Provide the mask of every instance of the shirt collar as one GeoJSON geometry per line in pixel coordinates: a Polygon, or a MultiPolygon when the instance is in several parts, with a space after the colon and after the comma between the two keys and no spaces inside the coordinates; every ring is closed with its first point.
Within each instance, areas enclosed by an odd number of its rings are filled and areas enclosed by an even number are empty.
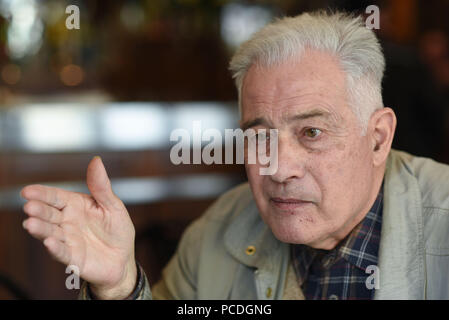
{"type": "Polygon", "coordinates": [[[370,265],[377,265],[378,261],[378,255],[381,232],[381,227],[383,203],[383,186],[382,186],[373,205],[365,217],[353,230],[342,243],[342,245],[337,247],[338,255],[342,257],[352,264],[365,271],[366,268],[370,265]]]}

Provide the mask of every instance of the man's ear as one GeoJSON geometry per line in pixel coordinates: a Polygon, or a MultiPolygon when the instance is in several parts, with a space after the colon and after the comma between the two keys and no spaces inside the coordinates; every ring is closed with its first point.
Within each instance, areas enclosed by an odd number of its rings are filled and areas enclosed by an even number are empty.
{"type": "Polygon", "coordinates": [[[370,118],[371,136],[373,155],[373,164],[376,166],[383,164],[387,157],[390,151],[396,127],[397,120],[394,111],[390,108],[385,107],[375,111],[370,118]]]}

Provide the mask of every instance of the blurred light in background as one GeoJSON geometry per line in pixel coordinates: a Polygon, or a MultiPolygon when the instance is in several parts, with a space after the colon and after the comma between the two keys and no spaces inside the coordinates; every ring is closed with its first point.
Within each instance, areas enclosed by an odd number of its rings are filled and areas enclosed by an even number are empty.
{"type": "Polygon", "coordinates": [[[190,175],[179,175],[175,177],[165,178],[127,178],[113,179],[112,183],[115,193],[127,204],[131,204],[150,203],[160,201],[166,199],[202,199],[210,197],[215,197],[228,188],[232,187],[235,183],[232,176],[220,174],[192,174],[190,175]]]}
{"type": "Polygon", "coordinates": [[[95,125],[94,125],[90,106],[47,104],[40,104],[30,105],[26,107],[16,107],[13,112],[19,112],[20,116],[22,141],[24,147],[29,150],[46,152],[55,150],[68,151],[87,148],[92,148],[95,144],[95,125]]]}
{"type": "MultiPolygon", "coordinates": [[[[214,129],[223,130],[228,128],[231,129],[238,128],[237,106],[233,105],[226,108],[223,103],[197,102],[189,102],[185,103],[178,103],[173,111],[172,121],[173,128],[181,128],[187,130],[193,138],[193,121],[201,121],[201,128],[202,132],[208,129],[214,129]]],[[[213,144],[219,144],[222,142],[213,140],[213,144]]],[[[202,141],[202,144],[209,144],[206,142],[202,141]]]]}
{"type": "Polygon", "coordinates": [[[174,129],[183,128],[192,134],[193,121],[201,121],[202,131],[209,129],[217,129],[223,134],[225,129],[233,129],[238,127],[238,109],[235,103],[208,102],[153,103],[143,102],[114,103],[74,103],[68,102],[64,103],[46,102],[17,105],[11,108],[0,109],[0,146],[2,150],[9,150],[38,152],[71,152],[95,150],[114,150],[119,151],[167,149],[175,142],[170,142],[170,134],[174,129]]]}
{"type": "Polygon", "coordinates": [[[0,13],[6,18],[11,20],[7,33],[7,47],[10,57],[17,59],[23,58],[27,55],[36,53],[40,49],[42,42],[43,24],[39,16],[37,5],[35,0],[0,0],[0,13]]]}
{"type": "Polygon", "coordinates": [[[183,128],[188,130],[191,129],[193,121],[201,121],[203,129],[216,128],[234,128],[237,124],[233,112],[228,111],[234,109],[234,104],[226,109],[226,104],[222,103],[206,102],[181,102],[175,104],[172,114],[172,122],[174,128],[183,128]]]}
{"type": "Polygon", "coordinates": [[[134,31],[138,29],[143,23],[145,20],[145,15],[142,7],[136,3],[133,2],[129,3],[125,3],[122,8],[120,12],[120,19],[124,26],[129,30],[134,31]]]}
{"type": "Polygon", "coordinates": [[[70,64],[63,67],[60,73],[60,78],[62,82],[63,83],[68,86],[76,86],[80,84],[83,81],[84,75],[83,69],[76,65],[70,64]]]}
{"type": "Polygon", "coordinates": [[[102,111],[100,116],[101,128],[102,145],[107,148],[116,149],[141,149],[162,147],[167,145],[169,136],[168,115],[161,105],[149,103],[142,104],[136,103],[124,103],[120,104],[110,104],[108,108],[102,111]]]}
{"type": "Polygon", "coordinates": [[[266,7],[258,5],[247,5],[236,3],[230,3],[223,7],[221,15],[221,34],[224,40],[231,48],[235,48],[248,39],[254,33],[271,21],[273,17],[273,12],[266,7]]]}

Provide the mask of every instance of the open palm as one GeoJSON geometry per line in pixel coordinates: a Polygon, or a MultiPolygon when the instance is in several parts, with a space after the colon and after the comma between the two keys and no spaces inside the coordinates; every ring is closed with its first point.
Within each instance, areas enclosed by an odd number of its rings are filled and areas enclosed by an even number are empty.
{"type": "Polygon", "coordinates": [[[52,256],[61,263],[78,267],[82,278],[98,287],[112,288],[121,284],[129,273],[135,274],[134,247],[135,230],[128,213],[123,203],[112,191],[108,176],[100,158],[96,156],[89,164],[87,172],[87,185],[92,195],[66,191],[62,189],[39,185],[26,186],[20,194],[27,200],[23,210],[29,217],[23,224],[24,228],[33,236],[42,241],[52,256]]]}

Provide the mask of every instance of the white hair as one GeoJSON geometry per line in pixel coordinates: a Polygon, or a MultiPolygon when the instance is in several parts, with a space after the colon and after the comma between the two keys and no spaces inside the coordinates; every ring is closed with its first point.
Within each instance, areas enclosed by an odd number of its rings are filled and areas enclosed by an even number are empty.
{"type": "Polygon", "coordinates": [[[362,17],[339,12],[329,13],[322,11],[304,13],[294,17],[286,17],[275,21],[265,26],[239,47],[230,62],[230,69],[235,80],[239,96],[239,107],[241,111],[241,91],[244,77],[253,63],[266,67],[277,65],[291,58],[299,56],[307,49],[313,49],[327,52],[336,57],[346,75],[346,85],[348,97],[348,103],[359,120],[363,136],[366,132],[367,125],[371,115],[374,111],[383,107],[381,88],[381,84],[385,67],[385,62],[381,47],[378,40],[373,31],[367,28],[362,17]]]}

